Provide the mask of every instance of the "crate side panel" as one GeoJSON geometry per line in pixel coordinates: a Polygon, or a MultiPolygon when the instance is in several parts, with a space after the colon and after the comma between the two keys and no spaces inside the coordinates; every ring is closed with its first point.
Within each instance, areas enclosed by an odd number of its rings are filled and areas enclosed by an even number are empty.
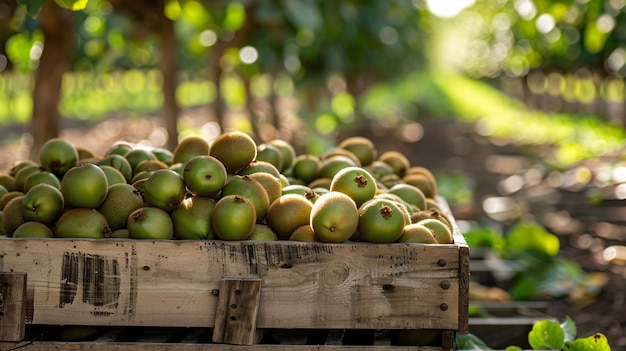
{"type": "Polygon", "coordinates": [[[1,239],[0,252],[0,268],[4,271],[27,272],[29,277],[28,290],[32,290],[33,307],[27,320],[34,324],[128,325],[149,326],[214,326],[219,282],[223,277],[262,278],[258,327],[265,328],[308,326],[347,328],[366,327],[407,328],[457,328],[459,258],[458,246],[453,245],[390,244],[378,245],[360,243],[348,244],[325,244],[274,242],[89,240],[47,240],[1,239]],[[432,319],[425,326],[412,317],[425,317],[432,319]],[[443,291],[440,286],[442,280],[449,280],[451,288],[443,291]],[[441,311],[440,303],[447,303],[448,311],[441,311]]]}

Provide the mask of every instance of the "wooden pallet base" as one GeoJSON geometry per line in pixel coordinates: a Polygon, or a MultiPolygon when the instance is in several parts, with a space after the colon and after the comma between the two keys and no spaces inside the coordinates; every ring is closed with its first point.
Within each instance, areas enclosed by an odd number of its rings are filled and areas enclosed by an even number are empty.
{"type": "Polygon", "coordinates": [[[62,340],[69,327],[57,326],[29,325],[26,331],[26,338],[20,342],[0,342],[0,351],[18,350],[23,351],[72,351],[76,350],[109,351],[125,350],[136,351],[158,350],[179,351],[212,351],[245,350],[251,351],[266,350],[282,351],[287,350],[317,350],[336,351],[355,350],[382,351],[441,351],[453,349],[454,332],[429,330],[423,331],[421,336],[438,340],[432,344],[420,346],[412,345],[401,345],[416,336],[415,331],[367,330],[281,329],[262,330],[256,344],[250,346],[213,343],[215,328],[172,328],[150,327],[102,327],[82,329],[75,329],[74,332],[82,332],[89,334],[73,341],[62,340]],[[442,344],[448,344],[445,348],[442,344]]]}

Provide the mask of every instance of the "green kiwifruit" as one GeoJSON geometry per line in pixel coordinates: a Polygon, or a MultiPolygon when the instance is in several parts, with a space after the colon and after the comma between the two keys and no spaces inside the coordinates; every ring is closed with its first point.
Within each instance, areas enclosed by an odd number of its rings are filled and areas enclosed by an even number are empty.
{"type": "Polygon", "coordinates": [[[13,178],[14,177],[15,177],[18,171],[27,166],[40,166],[38,163],[32,160],[25,159],[23,160],[18,160],[13,162],[10,167],[8,175],[13,178]]]}
{"type": "Polygon", "coordinates": [[[262,143],[257,146],[257,161],[264,161],[269,163],[273,165],[276,169],[280,171],[283,167],[283,155],[281,150],[277,146],[267,143],[262,143]]]}
{"type": "Polygon", "coordinates": [[[245,240],[251,235],[257,221],[254,204],[249,200],[242,196],[238,195],[229,195],[221,198],[216,204],[213,210],[212,222],[213,228],[217,237],[223,240],[245,240]]]}
{"type": "Polygon", "coordinates": [[[331,179],[342,169],[348,167],[352,167],[357,166],[356,162],[352,159],[344,155],[335,155],[324,159],[320,161],[320,166],[317,178],[326,178],[331,179]]]}
{"type": "Polygon", "coordinates": [[[125,154],[133,149],[133,145],[127,142],[123,141],[117,141],[105,151],[105,156],[116,155],[124,156],[125,154]]]}
{"type": "Polygon", "coordinates": [[[54,238],[54,235],[51,229],[46,225],[42,223],[34,221],[29,221],[31,222],[26,222],[17,227],[13,234],[13,238],[54,238]]]}
{"type": "Polygon", "coordinates": [[[183,240],[212,240],[216,238],[213,228],[211,220],[216,203],[215,199],[208,197],[203,197],[191,196],[182,201],[181,205],[174,209],[171,214],[172,221],[174,229],[174,237],[183,240]]]}
{"type": "Polygon", "coordinates": [[[282,194],[282,185],[279,179],[268,173],[262,172],[256,172],[258,173],[253,173],[247,176],[259,182],[264,188],[267,192],[270,204],[279,198],[282,194]]]}
{"type": "Polygon", "coordinates": [[[357,207],[358,207],[366,201],[371,199],[375,196],[377,189],[377,185],[375,179],[368,171],[361,167],[345,167],[335,174],[330,185],[330,191],[339,191],[349,196],[355,202],[357,207]]]}
{"type": "Polygon", "coordinates": [[[256,142],[246,133],[239,131],[224,132],[216,138],[210,145],[209,151],[209,155],[215,157],[223,163],[229,173],[235,174],[247,166],[256,158],[257,152],[256,142]]]}
{"type": "Polygon", "coordinates": [[[356,232],[359,221],[359,214],[358,209],[353,199],[349,196],[341,192],[335,191],[330,192],[320,196],[313,205],[310,216],[310,224],[315,234],[316,239],[323,242],[338,243],[345,242],[356,232]]]}
{"type": "Polygon", "coordinates": [[[109,186],[106,197],[97,209],[101,213],[105,216],[109,224],[110,228],[114,231],[119,229],[126,228],[129,215],[136,210],[144,206],[144,201],[140,192],[133,186],[126,183],[117,183],[109,186]]]}
{"type": "Polygon", "coordinates": [[[364,203],[359,209],[359,216],[358,231],[360,240],[368,242],[379,243],[388,243],[395,242],[402,234],[403,229],[406,223],[406,217],[397,202],[381,198],[375,198],[364,203]]]}
{"type": "Polygon", "coordinates": [[[435,237],[433,231],[429,228],[420,224],[414,223],[405,226],[401,235],[397,242],[406,243],[414,243],[435,244],[439,244],[435,237]]]}
{"type": "Polygon", "coordinates": [[[255,173],[261,172],[268,173],[276,177],[280,177],[280,171],[272,164],[268,162],[259,160],[254,160],[244,168],[236,174],[243,175],[249,175],[255,173]]]}
{"type": "Polygon", "coordinates": [[[224,165],[217,158],[207,155],[200,155],[192,158],[184,165],[182,176],[184,182],[189,192],[196,196],[213,197],[217,196],[225,184],[227,177],[227,171],[224,165]]]}
{"type": "Polygon", "coordinates": [[[294,148],[291,144],[284,140],[280,139],[273,139],[267,142],[267,143],[272,145],[276,147],[281,151],[282,157],[282,168],[280,169],[281,173],[291,168],[294,160],[296,157],[296,152],[294,148]]]}
{"type": "Polygon", "coordinates": [[[266,222],[276,233],[281,240],[287,240],[293,231],[297,228],[303,225],[308,225],[310,222],[310,214],[313,206],[311,202],[302,195],[292,194],[281,195],[281,196],[269,206],[266,217],[266,222]]]}
{"type": "Polygon", "coordinates": [[[28,192],[33,186],[40,184],[49,184],[60,190],[61,182],[58,177],[51,172],[45,171],[40,172],[36,172],[31,174],[25,179],[24,184],[24,190],[23,188],[24,193],[28,192]]]}
{"type": "Polygon", "coordinates": [[[54,138],[45,142],[39,151],[39,162],[42,167],[58,176],[60,179],[70,169],[77,165],[79,158],[78,150],[75,146],[66,140],[58,138],[54,138]]]}
{"type": "Polygon", "coordinates": [[[321,161],[319,157],[311,154],[302,154],[297,156],[294,160],[292,170],[292,176],[295,178],[300,180],[305,183],[309,183],[313,181],[318,178],[319,168],[320,170],[321,161]]]}
{"type": "Polygon", "coordinates": [[[196,156],[204,156],[209,154],[209,143],[202,136],[196,135],[191,135],[182,139],[175,148],[173,152],[172,164],[177,163],[181,163],[185,164],[191,159],[196,156]]]}
{"type": "Polygon", "coordinates": [[[341,141],[338,146],[340,148],[349,151],[359,158],[360,164],[364,167],[369,165],[377,159],[378,153],[376,148],[373,142],[368,138],[360,136],[352,136],[354,137],[349,137],[341,141]]]}
{"type": "Polygon", "coordinates": [[[65,204],[67,208],[96,208],[103,202],[107,195],[108,187],[108,181],[105,172],[97,165],[89,163],[84,163],[71,168],[66,172],[61,180],[61,192],[65,200],[65,204]]]}
{"type": "Polygon", "coordinates": [[[134,176],[136,174],[135,169],[140,162],[147,160],[157,160],[156,156],[150,151],[146,149],[140,148],[134,148],[126,153],[124,156],[129,163],[134,176]]]}
{"type": "Polygon", "coordinates": [[[411,174],[405,175],[402,179],[405,183],[410,184],[420,189],[424,194],[428,198],[435,198],[438,192],[437,183],[433,180],[427,175],[422,173],[415,173],[411,174]]]}
{"type": "Polygon", "coordinates": [[[316,237],[313,229],[310,224],[306,224],[297,228],[293,231],[289,237],[288,241],[294,241],[313,242],[318,241],[316,237]]]}
{"type": "Polygon", "coordinates": [[[88,208],[73,208],[63,213],[56,224],[54,233],[57,238],[79,238],[96,239],[109,238],[111,234],[111,230],[104,215],[94,209],[88,208]]]}
{"type": "Polygon", "coordinates": [[[394,174],[398,175],[399,177],[403,177],[408,169],[411,167],[410,162],[406,156],[398,151],[392,150],[391,151],[387,151],[382,154],[378,157],[378,161],[381,161],[388,164],[393,170],[394,174]]]}
{"type": "Polygon", "coordinates": [[[101,166],[105,165],[110,166],[118,170],[124,177],[127,183],[130,183],[133,176],[133,170],[131,165],[127,159],[123,156],[118,154],[111,154],[101,159],[96,162],[97,165],[101,166]]]}
{"type": "Polygon", "coordinates": [[[26,221],[36,221],[45,224],[51,223],[57,220],[63,212],[64,208],[64,197],[59,189],[49,184],[42,183],[34,186],[25,195],[22,202],[22,210],[23,216],[26,221]]]}
{"type": "Polygon", "coordinates": [[[161,169],[152,172],[143,185],[143,192],[142,194],[145,200],[150,206],[159,208],[169,212],[178,206],[185,199],[186,189],[183,178],[177,173],[169,169],[161,169]]]}
{"type": "Polygon", "coordinates": [[[117,169],[112,166],[106,165],[99,165],[99,166],[104,172],[107,179],[107,182],[109,186],[115,184],[127,184],[127,182],[123,174],[117,169]]]}
{"type": "Polygon", "coordinates": [[[9,200],[3,210],[3,226],[4,234],[11,237],[16,229],[22,224],[26,222],[23,215],[22,207],[22,203],[25,195],[20,195],[9,200]]]}
{"type": "Polygon", "coordinates": [[[401,198],[407,204],[411,205],[420,210],[426,209],[426,197],[422,191],[418,188],[410,184],[402,183],[398,183],[393,185],[388,189],[387,193],[394,194],[401,198]]]}
{"type": "Polygon", "coordinates": [[[243,197],[252,202],[255,208],[257,222],[261,222],[265,219],[269,205],[270,205],[269,196],[262,184],[250,176],[240,176],[236,175],[229,179],[224,186],[221,193],[221,197],[232,195],[238,195],[243,197]]]}
{"type": "Polygon", "coordinates": [[[417,223],[426,227],[432,230],[435,237],[438,243],[443,244],[449,244],[453,243],[452,231],[451,230],[446,223],[437,219],[431,218],[429,219],[424,219],[417,222],[417,223]]]}
{"type": "Polygon", "coordinates": [[[0,197],[0,211],[3,211],[6,206],[10,200],[17,197],[25,195],[23,192],[17,191],[10,191],[0,197]]]}
{"type": "Polygon", "coordinates": [[[277,234],[267,225],[265,224],[256,223],[252,232],[247,240],[258,241],[274,241],[278,240],[277,234]]]}
{"type": "Polygon", "coordinates": [[[136,239],[161,240],[170,240],[174,238],[174,232],[173,223],[170,215],[165,211],[159,208],[153,207],[142,207],[132,212],[129,216],[127,226],[129,234],[129,238],[136,239]]]}

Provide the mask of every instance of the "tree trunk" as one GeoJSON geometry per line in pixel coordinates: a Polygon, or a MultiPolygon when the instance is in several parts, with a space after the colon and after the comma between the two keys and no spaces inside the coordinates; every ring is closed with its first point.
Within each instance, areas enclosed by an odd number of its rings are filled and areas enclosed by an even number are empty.
{"type": "MultiPolygon", "coordinates": [[[[162,89],[163,95],[163,116],[168,137],[166,148],[173,150],[178,145],[178,135],[177,124],[179,108],[176,98],[177,80],[177,57],[178,47],[174,29],[174,22],[170,19],[166,17],[163,9],[160,13],[161,19],[160,23],[161,49],[161,55],[159,67],[163,78],[163,85],[162,89]]],[[[165,1],[160,1],[163,6],[165,1]]]]}
{"type": "Polygon", "coordinates": [[[275,86],[276,82],[280,69],[276,66],[272,71],[270,77],[271,77],[270,86],[270,93],[268,99],[270,108],[269,115],[269,123],[273,126],[276,131],[280,131],[280,120],[278,108],[278,97],[275,86]]]}
{"type": "Polygon", "coordinates": [[[72,12],[61,8],[52,1],[46,1],[41,10],[41,24],[44,40],[44,47],[36,74],[36,78],[33,96],[33,113],[29,128],[33,141],[29,157],[34,160],[38,160],[39,151],[47,140],[60,136],[60,119],[58,107],[61,96],[62,76],[69,69],[74,43],[72,12]]]}
{"type": "Polygon", "coordinates": [[[216,91],[215,100],[213,106],[213,110],[216,119],[222,130],[226,127],[224,124],[224,118],[225,108],[222,96],[221,83],[223,71],[220,65],[220,61],[226,51],[229,47],[241,45],[247,40],[258,25],[254,16],[254,11],[258,5],[258,1],[253,1],[245,8],[245,21],[241,28],[228,40],[221,40],[215,45],[210,57],[211,71],[211,76],[209,80],[213,82],[216,91]]]}
{"type": "Polygon", "coordinates": [[[211,72],[211,76],[210,80],[212,81],[215,88],[215,98],[213,104],[213,111],[217,122],[222,132],[224,131],[225,125],[224,106],[224,102],[222,94],[222,88],[221,84],[222,80],[222,75],[223,71],[219,63],[222,56],[222,52],[218,54],[214,54],[212,62],[211,72]]]}

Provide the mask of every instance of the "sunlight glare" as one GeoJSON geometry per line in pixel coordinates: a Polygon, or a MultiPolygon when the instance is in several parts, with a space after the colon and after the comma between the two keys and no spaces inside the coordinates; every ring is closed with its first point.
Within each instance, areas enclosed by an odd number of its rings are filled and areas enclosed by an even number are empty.
{"type": "Polygon", "coordinates": [[[258,58],[258,52],[254,47],[250,46],[245,46],[240,50],[239,55],[241,61],[246,64],[251,64],[255,62],[258,58]]]}
{"type": "Polygon", "coordinates": [[[449,18],[453,17],[457,15],[464,9],[473,5],[476,0],[426,0],[426,4],[428,9],[433,15],[444,18],[449,18]]]}

